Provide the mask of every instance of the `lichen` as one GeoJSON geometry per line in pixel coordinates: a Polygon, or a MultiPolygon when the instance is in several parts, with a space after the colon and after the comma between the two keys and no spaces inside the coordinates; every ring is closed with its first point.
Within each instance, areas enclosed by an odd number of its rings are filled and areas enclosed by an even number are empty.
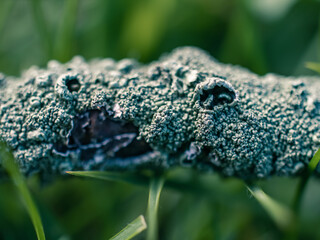
{"type": "Polygon", "coordinates": [[[201,171],[218,172],[225,176],[233,176],[245,179],[264,178],[274,175],[281,176],[295,176],[302,172],[320,145],[320,79],[312,77],[286,77],[270,74],[260,77],[240,67],[220,63],[200,49],[188,47],[176,49],[171,53],[148,65],[141,65],[132,59],[125,59],[118,62],[112,59],[99,59],[86,62],[82,57],[76,57],[69,62],[62,64],[56,61],[50,61],[45,69],[32,67],[19,78],[0,76],[0,136],[12,149],[22,171],[27,175],[38,172],[44,177],[48,177],[63,174],[65,170],[94,169],[106,170],[166,169],[178,166],[193,168],[201,171]]]}

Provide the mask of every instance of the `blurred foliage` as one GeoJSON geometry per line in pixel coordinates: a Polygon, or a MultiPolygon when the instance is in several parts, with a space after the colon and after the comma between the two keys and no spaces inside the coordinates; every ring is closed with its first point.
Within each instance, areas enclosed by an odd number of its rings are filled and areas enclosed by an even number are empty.
{"type": "Polygon", "coordinates": [[[260,74],[268,72],[275,72],[281,74],[294,74],[313,73],[304,67],[305,61],[318,62],[320,53],[319,22],[320,0],[214,0],[131,0],[92,0],[88,1],[82,0],[1,0],[0,5],[0,71],[9,74],[19,75],[20,71],[32,65],[39,65],[44,66],[49,59],[56,59],[63,62],[68,61],[73,55],[82,55],[87,59],[99,57],[112,57],[118,59],[126,57],[134,57],[145,63],[157,59],[162,53],[170,51],[177,46],[190,45],[198,46],[206,50],[219,60],[244,66],[260,74]]]}
{"type": "MultiPolygon", "coordinates": [[[[287,75],[316,74],[305,66],[305,62],[320,62],[320,0],[148,0],[89,0],[0,0],[0,71],[8,75],[19,75],[21,71],[33,65],[45,66],[49,59],[56,59],[63,62],[67,61],[75,55],[81,55],[88,59],[100,57],[112,57],[118,59],[131,56],[142,62],[154,61],[162,54],[178,46],[193,45],[206,50],[220,61],[242,65],[259,74],[274,72],[287,75]]],[[[222,179],[215,174],[200,174],[187,170],[175,170],[168,175],[185,179],[184,184],[164,186],[159,208],[159,223],[160,239],[282,239],[282,233],[257,202],[249,195],[242,181],[234,179],[222,179]]],[[[106,239],[118,232],[131,221],[138,216],[145,213],[148,199],[148,188],[141,186],[135,186],[124,183],[82,179],[75,177],[62,178],[43,186],[39,185],[38,179],[35,175],[28,182],[42,217],[47,239],[106,239]]],[[[19,199],[12,184],[5,182],[0,184],[0,239],[35,239],[36,236],[29,218],[19,199]]],[[[299,227],[300,239],[320,239],[319,179],[311,179],[304,196],[299,227]]],[[[258,183],[266,193],[286,205],[291,205],[299,179],[273,178],[258,183]]]]}

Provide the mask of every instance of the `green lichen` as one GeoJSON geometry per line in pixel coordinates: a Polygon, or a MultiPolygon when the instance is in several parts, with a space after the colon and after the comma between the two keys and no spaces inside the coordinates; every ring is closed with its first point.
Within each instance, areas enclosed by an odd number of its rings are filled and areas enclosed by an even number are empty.
{"type": "Polygon", "coordinates": [[[50,60],[46,69],[33,67],[26,71],[17,79],[0,75],[0,136],[12,149],[22,171],[27,175],[38,172],[45,176],[60,174],[67,170],[84,169],[115,169],[128,170],[142,168],[160,168],[165,169],[175,166],[190,167],[204,171],[217,171],[226,176],[234,176],[246,179],[263,178],[273,175],[284,176],[298,175],[306,166],[320,145],[320,79],[309,77],[284,77],[271,74],[261,77],[237,66],[221,64],[204,52],[196,48],[187,47],[176,49],[170,54],[148,65],[140,65],[133,60],[127,59],[116,62],[111,59],[94,60],[88,63],[78,56],[65,64],[50,60]],[[63,156],[54,151],[55,144],[66,142],[73,126],[73,120],[80,114],[92,109],[106,109],[113,112],[115,118],[132,122],[139,130],[139,138],[144,139],[154,151],[138,158],[106,158],[101,161],[85,162],[79,160],[79,150],[63,156]]]}

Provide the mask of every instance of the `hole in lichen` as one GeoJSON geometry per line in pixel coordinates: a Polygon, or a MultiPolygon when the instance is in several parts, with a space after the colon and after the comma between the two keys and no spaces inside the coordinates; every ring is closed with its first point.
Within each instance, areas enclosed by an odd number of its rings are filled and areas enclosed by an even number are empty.
{"type": "Polygon", "coordinates": [[[221,86],[215,85],[214,87],[206,90],[202,90],[202,94],[200,94],[200,105],[205,108],[208,109],[212,109],[215,107],[214,106],[233,103],[232,102],[236,99],[236,95],[235,91],[227,86],[221,86]]]}
{"type": "Polygon", "coordinates": [[[135,157],[151,151],[152,150],[148,144],[142,139],[137,139],[138,134],[139,136],[138,128],[130,122],[123,120],[114,118],[110,112],[103,110],[88,110],[74,118],[73,127],[69,134],[66,144],[56,144],[55,149],[56,153],[66,157],[70,152],[79,151],[81,160],[85,162],[88,161],[93,160],[98,157],[103,159],[135,157]]]}
{"type": "Polygon", "coordinates": [[[81,85],[78,79],[76,78],[73,78],[69,79],[66,83],[66,85],[69,91],[72,92],[78,92],[80,89],[81,85]]]}

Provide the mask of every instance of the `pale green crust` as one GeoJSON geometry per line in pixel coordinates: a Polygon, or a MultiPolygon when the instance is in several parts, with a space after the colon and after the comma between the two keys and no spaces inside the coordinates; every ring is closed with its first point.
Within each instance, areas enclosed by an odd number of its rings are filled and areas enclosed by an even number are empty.
{"type": "Polygon", "coordinates": [[[0,77],[0,136],[12,149],[22,171],[27,175],[38,172],[45,177],[63,173],[67,170],[91,169],[128,170],[143,168],[165,169],[177,166],[191,167],[203,171],[216,171],[226,176],[233,176],[246,179],[263,178],[273,175],[284,176],[298,175],[306,166],[320,145],[320,79],[312,77],[284,77],[271,74],[260,77],[240,67],[219,63],[202,50],[190,47],[184,47],[175,50],[158,61],[143,66],[133,60],[125,59],[118,62],[111,59],[104,59],[87,62],[78,56],[65,64],[50,60],[46,69],[33,67],[23,73],[21,78],[0,77]],[[116,112],[116,117],[133,122],[139,129],[140,135],[155,151],[148,157],[123,160],[115,159],[106,159],[104,164],[85,164],[79,161],[77,153],[62,156],[53,152],[53,145],[58,142],[65,142],[72,127],[72,121],[77,114],[92,109],[97,109],[101,107],[111,109],[116,112]],[[233,90],[236,98],[231,102],[211,107],[200,101],[201,94],[216,84],[220,84],[233,90]],[[79,91],[70,92],[66,84],[70,78],[77,78],[81,86],[79,91]]]}

